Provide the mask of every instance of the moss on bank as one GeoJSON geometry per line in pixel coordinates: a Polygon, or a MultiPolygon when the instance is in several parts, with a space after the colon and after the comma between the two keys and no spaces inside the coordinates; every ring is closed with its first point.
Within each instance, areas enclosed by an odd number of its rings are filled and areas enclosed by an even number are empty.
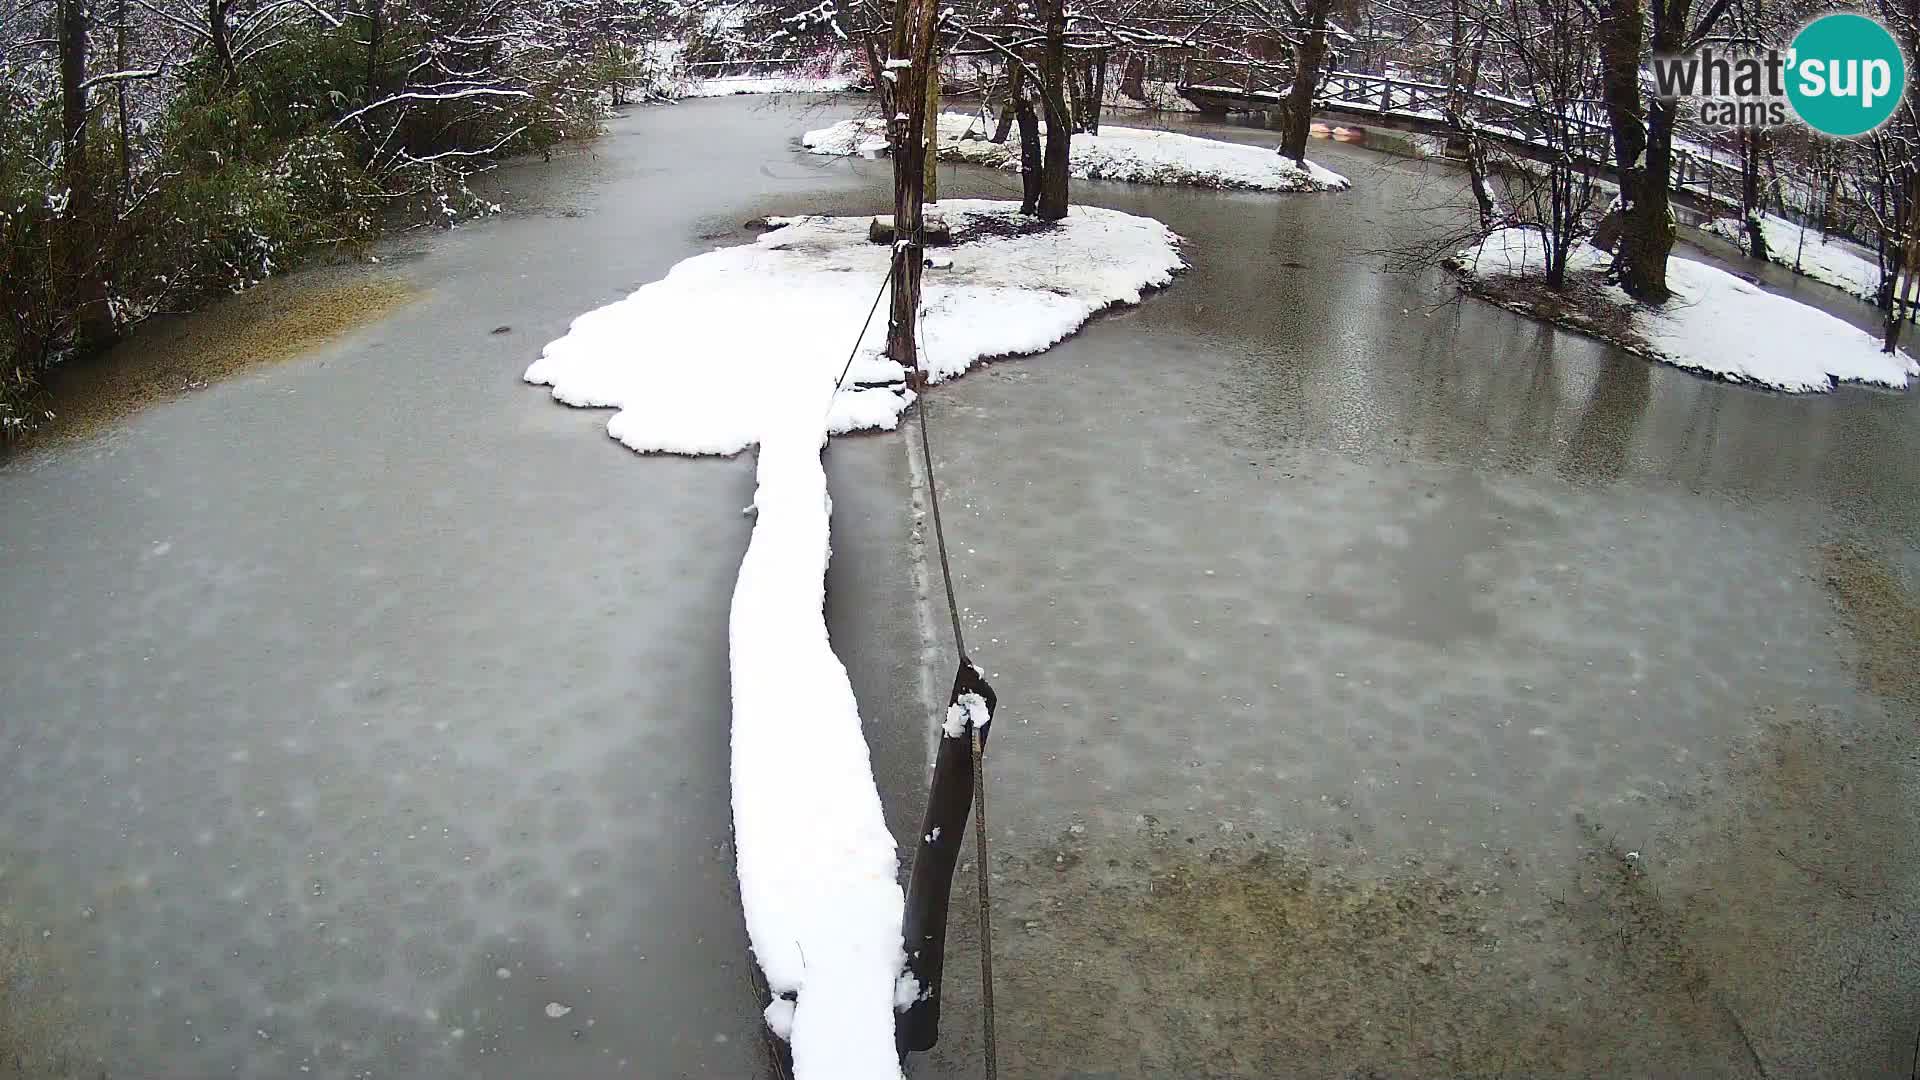
{"type": "Polygon", "coordinates": [[[84,437],[96,434],[148,405],[181,397],[243,372],[297,357],[340,335],[374,321],[417,297],[416,288],[395,275],[370,275],[341,268],[275,278],[195,314],[152,321],[103,354],[57,367],[47,374],[43,405],[55,415],[29,442],[50,437],[84,437]]]}

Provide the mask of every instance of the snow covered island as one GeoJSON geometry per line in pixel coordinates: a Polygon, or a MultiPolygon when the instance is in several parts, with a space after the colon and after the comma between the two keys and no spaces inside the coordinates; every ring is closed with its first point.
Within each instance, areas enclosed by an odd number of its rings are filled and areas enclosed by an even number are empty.
{"type": "MultiPolygon", "coordinates": [[[[1301,165],[1270,148],[1203,138],[1170,131],[1103,125],[1098,135],[1076,134],[1071,141],[1070,174],[1076,178],[1157,184],[1174,184],[1219,189],[1298,192],[1344,190],[1350,187],[1348,179],[1309,161],[1301,165]]],[[[1002,143],[989,142],[990,128],[979,116],[944,112],[939,118],[939,158],[1018,172],[1020,168],[1020,150],[1017,135],[1002,143]]],[[[840,156],[873,156],[886,148],[885,121],[876,118],[846,120],[802,135],[802,146],[813,154],[840,156]]]]}
{"type": "MultiPolygon", "coordinates": [[[[1762,214],[1760,218],[1761,232],[1767,246],[1769,260],[1792,269],[1805,276],[1842,290],[1870,303],[1877,299],[1882,277],[1875,255],[1862,246],[1840,238],[1823,236],[1819,230],[1800,225],[1772,214],[1762,214]]],[[[1704,230],[1746,248],[1748,226],[1738,218],[1716,218],[1704,226],[1704,230]]]]}
{"type": "MultiPolygon", "coordinates": [[[[823,612],[831,507],[820,454],[829,432],[893,427],[911,400],[900,365],[884,357],[885,307],[855,347],[853,339],[888,274],[890,247],[868,242],[869,216],[776,218],[756,242],[694,256],[617,303],[583,314],[524,373],[568,405],[616,408],[608,433],[635,450],[727,455],[757,444],[756,520],[736,584],[730,617],[732,807],[742,903],[755,957],[776,996],[765,1011],[770,1028],[788,1040],[799,1080],[900,1080],[893,1015],[918,990],[904,974],[902,893],[852,689],[828,638],[823,612]],[[834,389],[850,348],[856,349],[845,389],[834,389]]],[[[1168,284],[1183,265],[1176,236],[1157,220],[1078,206],[1051,226],[1022,216],[1013,203],[953,200],[938,204],[955,242],[937,250],[925,278],[922,348],[934,380],[953,377],[983,358],[1044,351],[1108,305],[1139,303],[1143,290],[1168,284]]]]}
{"type": "Polygon", "coordinates": [[[1588,332],[1648,358],[1732,382],[1753,384],[1787,392],[1827,392],[1838,382],[1857,382],[1903,389],[1920,374],[1920,365],[1904,352],[1883,353],[1879,339],[1827,313],[1763,289],[1724,271],[1687,258],[1671,257],[1667,270],[1672,299],[1657,308],[1639,304],[1603,279],[1610,255],[1583,243],[1568,261],[1569,298],[1546,296],[1544,284],[1532,287],[1545,272],[1545,248],[1541,234],[1532,229],[1509,228],[1455,254],[1447,263],[1461,274],[1468,290],[1518,310],[1588,332]],[[1596,298],[1600,311],[1578,304],[1579,296],[1596,298]]]}

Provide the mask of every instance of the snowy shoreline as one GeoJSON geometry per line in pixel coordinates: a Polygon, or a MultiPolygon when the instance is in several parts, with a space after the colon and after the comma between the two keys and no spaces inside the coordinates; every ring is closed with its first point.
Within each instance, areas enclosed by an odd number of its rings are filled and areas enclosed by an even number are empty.
{"type": "MultiPolygon", "coordinates": [[[[731,769],[736,861],[749,940],[774,998],[765,1011],[769,1027],[788,1041],[799,1080],[899,1080],[893,1022],[904,966],[901,937],[903,899],[856,701],[826,632],[823,609],[831,504],[820,453],[829,433],[893,427],[912,399],[900,365],[884,357],[885,317],[880,315],[859,339],[845,389],[834,388],[851,339],[885,279],[892,248],[867,241],[870,216],[777,218],[755,242],[696,255],[622,300],[578,317],[524,374],[566,404],[617,408],[607,432],[636,451],[726,455],[757,445],[755,522],[732,599],[729,646],[733,704],[731,769]]],[[[935,382],[957,376],[982,359],[1041,352],[1108,307],[1137,302],[1184,267],[1177,236],[1156,220],[1099,208],[1075,207],[1061,223],[1040,224],[1003,201],[950,200],[937,207],[956,237],[924,284],[923,357],[935,382]]]]}
{"type": "MultiPolygon", "coordinates": [[[[1311,162],[1297,163],[1269,147],[1217,140],[1157,129],[1102,125],[1099,135],[1076,134],[1071,141],[1070,174],[1077,178],[1155,184],[1172,184],[1216,189],[1288,192],[1341,191],[1351,187],[1349,179],[1311,162]]],[[[988,125],[975,115],[947,112],[939,117],[939,158],[1009,171],[1020,170],[1020,148],[1016,137],[1000,144],[988,141],[988,125]]],[[[872,117],[841,121],[826,128],[806,131],[800,139],[807,152],[828,156],[872,156],[884,151],[887,141],[884,121],[872,117]]]]}
{"type": "MultiPolygon", "coordinates": [[[[1841,290],[1869,303],[1877,302],[1881,281],[1881,271],[1871,252],[1857,244],[1837,238],[1824,237],[1818,229],[1803,226],[1771,214],[1760,216],[1762,234],[1768,249],[1768,260],[1803,276],[1841,290]]],[[[1703,231],[1734,243],[1744,251],[1748,242],[1745,222],[1736,218],[1718,218],[1701,227],[1703,231]]]]}
{"type": "Polygon", "coordinates": [[[1825,312],[1765,290],[1718,268],[1677,256],[1668,261],[1668,280],[1674,297],[1658,308],[1637,304],[1618,287],[1601,280],[1611,256],[1583,243],[1569,255],[1568,279],[1598,296],[1602,312],[1580,311],[1572,303],[1551,311],[1516,294],[1516,284],[1540,285],[1545,265],[1544,241],[1537,230],[1508,227],[1447,260],[1469,291],[1504,306],[1592,335],[1654,361],[1718,379],[1792,393],[1824,393],[1847,381],[1904,390],[1920,373],[1920,366],[1905,351],[1883,354],[1878,338],[1825,312]]]}

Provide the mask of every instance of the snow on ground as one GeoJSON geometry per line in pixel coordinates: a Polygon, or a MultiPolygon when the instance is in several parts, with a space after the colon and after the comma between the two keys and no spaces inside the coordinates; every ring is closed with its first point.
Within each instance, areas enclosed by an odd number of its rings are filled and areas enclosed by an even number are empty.
{"type": "Polygon", "coordinates": [[[1120,81],[1109,77],[1103,90],[1103,106],[1113,108],[1178,112],[1200,112],[1199,108],[1179,92],[1178,83],[1170,81],[1142,80],[1140,88],[1144,97],[1136,98],[1126,95],[1120,81]]]}
{"type": "MultiPolygon", "coordinates": [[[[1823,239],[1820,230],[1803,226],[1774,215],[1761,215],[1761,227],[1770,261],[1792,268],[1797,272],[1871,302],[1876,299],[1882,274],[1872,253],[1859,245],[1837,238],[1823,239]]],[[[1745,248],[1747,243],[1745,222],[1737,218],[1718,218],[1704,228],[1745,248]]]]}
{"type": "MultiPolygon", "coordinates": [[[[890,248],[867,242],[868,216],[779,218],[756,242],[695,256],[621,301],[581,315],[524,375],[570,405],[617,408],[608,432],[635,450],[724,455],[758,444],[755,522],[731,609],[732,797],[740,891],[754,954],[777,998],[765,1013],[771,1029],[789,1039],[799,1080],[898,1080],[893,1023],[902,956],[902,895],[854,695],[828,638],[822,612],[831,508],[820,453],[828,432],[893,427],[911,398],[903,388],[834,389],[853,338],[887,273],[890,248]]],[[[1107,306],[1138,302],[1144,289],[1167,284],[1182,265],[1177,237],[1156,220],[1080,206],[1055,227],[1038,226],[1009,203],[955,199],[938,205],[957,238],[944,267],[925,275],[924,347],[935,379],[956,376],[982,357],[1043,351],[1107,306]]],[[[883,356],[885,301],[858,345],[848,383],[900,381],[903,369],[883,356]]]]}
{"type": "MultiPolygon", "coordinates": [[[[1822,311],[1762,289],[1734,275],[1696,261],[1675,257],[1668,262],[1668,283],[1675,296],[1659,309],[1638,305],[1615,286],[1607,286],[1609,297],[1623,306],[1622,315],[1655,358],[1678,367],[1791,392],[1826,392],[1841,380],[1904,388],[1920,373],[1920,367],[1905,352],[1883,353],[1877,338],[1822,311]]],[[[1538,231],[1508,228],[1457,254],[1453,262],[1467,275],[1482,280],[1544,271],[1546,248],[1538,231]]],[[[1569,272],[1595,272],[1605,270],[1610,256],[1584,244],[1569,257],[1569,272]]]]}
{"type": "Polygon", "coordinates": [[[683,97],[714,97],[744,94],[817,93],[839,93],[857,89],[857,80],[847,76],[831,76],[767,75],[725,77],[690,81],[677,95],[683,97]]]}
{"type": "MultiPolygon", "coordinates": [[[[1074,177],[1157,184],[1180,184],[1211,188],[1286,191],[1343,190],[1351,185],[1345,177],[1307,161],[1303,167],[1269,148],[1196,137],[1175,132],[1103,125],[1098,135],[1075,134],[1071,143],[1070,172],[1074,177]]],[[[939,118],[940,158],[1015,171],[1021,167],[1017,135],[1000,144],[986,141],[991,129],[979,116],[944,112],[939,118]]],[[[885,122],[875,117],[842,121],[830,127],[806,132],[801,143],[810,152],[823,155],[872,156],[886,147],[885,122]]]]}

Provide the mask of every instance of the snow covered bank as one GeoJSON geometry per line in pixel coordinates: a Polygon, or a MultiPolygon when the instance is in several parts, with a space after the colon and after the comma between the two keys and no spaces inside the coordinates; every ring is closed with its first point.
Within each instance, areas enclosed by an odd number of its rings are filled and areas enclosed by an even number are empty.
{"type": "MultiPolygon", "coordinates": [[[[524,374],[570,405],[617,407],[608,432],[635,450],[725,455],[758,444],[756,521],[734,593],[730,623],[732,696],[732,799],[738,874],[752,950],[777,998],[766,1010],[769,1027],[789,1040],[799,1080],[899,1080],[893,1030],[897,982],[903,970],[901,889],[854,697],[822,619],[831,509],[819,452],[829,431],[893,427],[911,398],[903,388],[833,389],[855,333],[886,276],[890,248],[867,243],[868,216],[779,218],[756,242],[694,256],[623,300],[581,316],[524,374]]],[[[1182,265],[1175,236],[1156,220],[1079,206],[1057,226],[1038,226],[1009,203],[954,200],[939,205],[956,241],[939,251],[951,264],[926,272],[924,346],[935,378],[955,376],[983,357],[1043,351],[1109,305],[1138,302],[1144,289],[1166,284],[1182,265]]],[[[899,382],[902,368],[883,356],[885,300],[857,350],[848,384],[899,382]]]]}
{"type": "MultiPolygon", "coordinates": [[[[1634,302],[1616,286],[1602,285],[1604,298],[1619,306],[1619,325],[1627,335],[1602,335],[1653,359],[1735,382],[1756,384],[1788,392],[1827,392],[1840,380],[1903,388],[1920,375],[1920,367],[1905,352],[1881,353],[1879,339],[1822,311],[1766,291],[1735,276],[1696,261],[1674,257],[1668,262],[1668,283],[1675,296],[1657,310],[1634,302]]],[[[1545,271],[1545,248],[1538,231],[1507,228],[1456,254],[1451,264],[1473,282],[1494,286],[1523,273],[1537,276],[1545,271]]],[[[1595,278],[1607,268],[1609,255],[1584,244],[1569,257],[1569,275],[1595,278]]]]}
{"type": "MultiPolygon", "coordinates": [[[[1076,134],[1071,142],[1070,173],[1077,178],[1156,184],[1179,184],[1209,188],[1275,191],[1345,190],[1351,185],[1345,177],[1307,161],[1304,168],[1270,148],[1196,137],[1168,131],[1102,125],[1099,135],[1076,134]]],[[[940,158],[1018,172],[1021,163],[1017,135],[1000,144],[989,142],[990,126],[977,116],[946,112],[939,117],[940,158]]],[[[846,120],[802,135],[802,145],[810,152],[823,155],[872,156],[886,148],[885,123],[878,118],[846,120]]]]}
{"type": "MultiPolygon", "coordinates": [[[[1859,245],[1838,238],[1824,239],[1818,229],[1807,228],[1774,215],[1761,215],[1761,230],[1768,249],[1768,260],[1795,269],[1800,274],[1840,289],[1869,302],[1876,300],[1882,275],[1873,254],[1859,245]]],[[[1718,218],[1705,225],[1705,230],[1729,240],[1745,249],[1748,243],[1745,222],[1736,218],[1718,218]]]]}
{"type": "Polygon", "coordinates": [[[858,89],[858,80],[848,76],[832,76],[824,77],[789,75],[743,76],[696,80],[688,83],[679,93],[680,97],[714,97],[744,94],[816,93],[840,93],[858,89]]]}

